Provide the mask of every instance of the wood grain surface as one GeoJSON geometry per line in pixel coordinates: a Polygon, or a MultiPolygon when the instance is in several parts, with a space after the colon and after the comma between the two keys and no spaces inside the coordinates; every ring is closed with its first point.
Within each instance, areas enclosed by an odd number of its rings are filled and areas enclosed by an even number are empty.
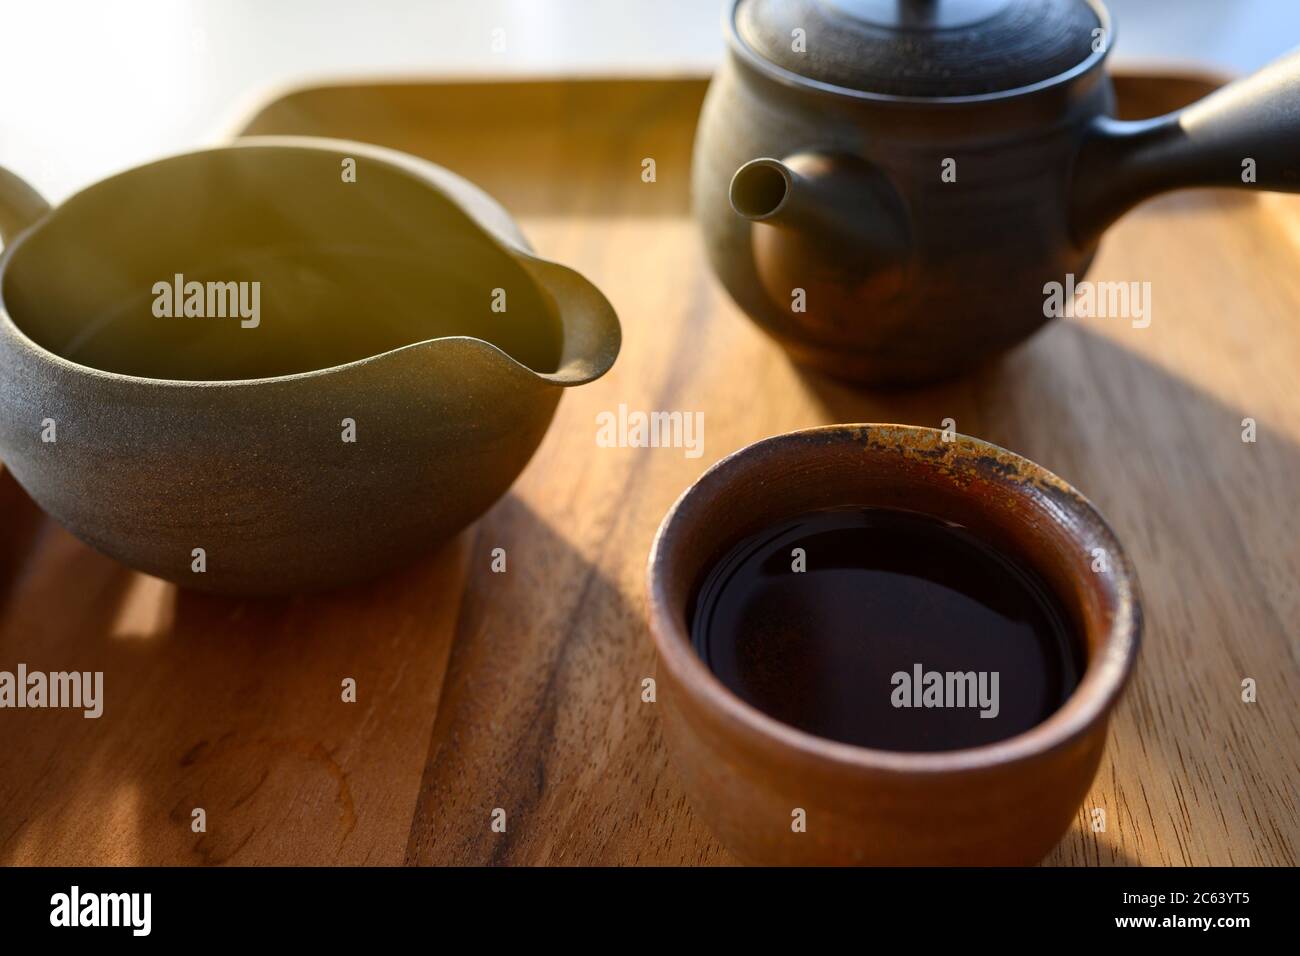
{"type": "MultiPolygon", "coordinates": [[[[430,157],[482,185],[515,213],[540,253],[580,269],[605,290],[624,322],[624,352],[608,377],[568,394],[540,451],[511,492],[452,546],[403,574],[348,593],[270,601],[231,600],[186,593],[118,567],[43,519],[8,476],[0,476],[0,669],[104,670],[105,716],[93,721],[69,711],[0,710],[0,863],[716,864],[732,862],[687,806],[662,746],[655,703],[641,703],[641,682],[656,666],[643,617],[644,564],[653,533],[669,504],[707,465],[744,444],[781,431],[830,422],[942,422],[1042,462],[1092,497],[1126,544],[1143,578],[1148,628],[1136,678],[1118,711],[1100,773],[1076,821],[1048,864],[1296,864],[1300,813],[1300,504],[1300,198],[1203,192],[1164,197],[1129,216],[1110,232],[1090,279],[1152,282],[1153,322],[1143,330],[1117,319],[1064,320],[968,378],[919,391],[867,394],[801,373],[730,304],[708,271],[688,210],[689,147],[704,83],[697,79],[339,86],[301,91],[273,101],[248,123],[248,132],[322,134],[376,142],[430,157]],[[595,416],[623,403],[633,410],[704,411],[705,450],[598,448],[595,416]],[[357,679],[358,703],[340,701],[340,681],[357,679]],[[490,552],[506,548],[508,572],[491,573],[490,552]],[[207,810],[207,833],[191,832],[192,808],[207,810]],[[1258,681],[1258,702],[1241,702],[1242,679],[1258,681]],[[1257,421],[1258,442],[1242,443],[1242,419],[1257,421]],[[656,182],[642,182],[642,159],[656,159],[656,182]],[[491,830],[493,809],[506,810],[506,833],[491,830]],[[1105,832],[1093,832],[1091,808],[1106,810],[1105,832]]],[[[1119,84],[1126,114],[1147,116],[1182,104],[1208,87],[1197,79],[1125,77],[1119,84]]]]}

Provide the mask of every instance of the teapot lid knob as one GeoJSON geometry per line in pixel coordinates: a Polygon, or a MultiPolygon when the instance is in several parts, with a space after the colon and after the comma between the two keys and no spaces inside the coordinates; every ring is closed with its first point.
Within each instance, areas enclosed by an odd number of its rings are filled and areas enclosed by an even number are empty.
{"type": "Polygon", "coordinates": [[[990,18],[1003,11],[1011,0],[828,0],[829,5],[837,8],[852,17],[875,25],[892,29],[951,29],[970,26],[990,18]]]}

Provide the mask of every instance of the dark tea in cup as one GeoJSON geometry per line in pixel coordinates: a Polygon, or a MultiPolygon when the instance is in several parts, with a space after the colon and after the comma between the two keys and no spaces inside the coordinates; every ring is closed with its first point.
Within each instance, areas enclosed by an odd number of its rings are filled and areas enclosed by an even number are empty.
{"type": "Polygon", "coordinates": [[[883,750],[925,752],[975,747],[1013,736],[1039,724],[1062,706],[1079,682],[1084,660],[1082,642],[1064,607],[1032,568],[992,547],[960,525],[915,512],[882,508],[844,508],[809,512],[744,538],[711,569],[697,590],[690,619],[692,644],[715,675],[742,700],[787,724],[828,739],[883,750]]]}

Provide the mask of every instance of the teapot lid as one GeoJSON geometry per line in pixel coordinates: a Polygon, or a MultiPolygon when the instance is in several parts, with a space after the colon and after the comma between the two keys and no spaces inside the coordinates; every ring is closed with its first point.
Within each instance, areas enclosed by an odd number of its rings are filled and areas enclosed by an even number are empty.
{"type": "Polygon", "coordinates": [[[1091,0],[736,0],[732,21],[738,42],[763,61],[816,83],[865,94],[888,97],[939,98],[987,96],[1039,84],[1059,76],[1104,53],[1110,42],[1110,27],[1103,8],[1091,0]]]}

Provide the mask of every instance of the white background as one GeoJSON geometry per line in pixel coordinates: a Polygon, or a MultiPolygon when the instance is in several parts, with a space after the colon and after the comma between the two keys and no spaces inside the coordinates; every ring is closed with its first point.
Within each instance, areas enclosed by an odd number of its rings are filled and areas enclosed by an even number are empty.
{"type": "MultiPolygon", "coordinates": [[[[54,201],[110,172],[162,155],[213,141],[270,90],[314,80],[358,76],[657,73],[707,71],[721,56],[721,0],[1,0],[0,164],[24,176],[54,201]],[[506,52],[491,53],[492,32],[505,29],[506,52]]],[[[1300,0],[1109,0],[1118,25],[1117,64],[1197,64],[1228,72],[1246,72],[1300,44],[1300,0]]]]}

